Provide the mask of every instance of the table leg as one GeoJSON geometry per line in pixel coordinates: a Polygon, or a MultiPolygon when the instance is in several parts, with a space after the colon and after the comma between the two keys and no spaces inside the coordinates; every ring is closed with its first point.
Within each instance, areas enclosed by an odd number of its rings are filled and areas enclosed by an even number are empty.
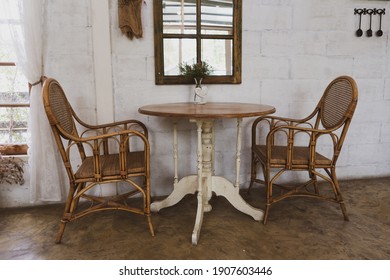
{"type": "Polygon", "coordinates": [[[178,123],[174,122],[173,140],[173,149],[174,167],[174,184],[177,184],[178,182],[178,143],[177,128],[177,124],[178,123]]]}
{"type": "Polygon", "coordinates": [[[204,163],[203,158],[204,158],[203,151],[203,136],[204,132],[202,131],[203,121],[196,121],[197,127],[197,163],[198,175],[197,179],[198,185],[198,191],[197,198],[198,202],[195,223],[192,235],[192,244],[197,245],[199,237],[204,215],[205,209],[205,200],[206,202],[205,196],[208,190],[205,190],[206,182],[204,181],[208,179],[203,177],[203,167],[204,163]]]}
{"type": "Polygon", "coordinates": [[[197,185],[198,180],[198,176],[194,175],[189,176],[182,178],[179,182],[178,177],[178,142],[177,129],[177,125],[178,124],[174,123],[173,140],[173,148],[174,170],[174,188],[172,192],[168,197],[161,201],[156,201],[151,204],[151,212],[157,212],[162,209],[177,204],[185,195],[190,194],[194,194],[198,188],[197,185]]]}
{"type": "Polygon", "coordinates": [[[233,206],[238,210],[250,216],[257,221],[261,221],[264,214],[262,210],[255,208],[250,205],[240,196],[239,192],[239,188],[234,186],[231,182],[226,179],[222,177],[216,176],[212,176],[212,189],[217,196],[222,196],[226,198],[232,206],[233,206]]]}
{"type": "Polygon", "coordinates": [[[226,179],[222,177],[216,176],[212,176],[212,181],[211,188],[216,194],[216,195],[225,197],[236,209],[250,216],[257,221],[261,221],[263,218],[263,211],[259,209],[255,208],[251,206],[240,196],[239,191],[239,180],[240,170],[241,156],[242,122],[242,118],[237,118],[237,129],[236,152],[236,180],[234,185],[226,179]]]}
{"type": "Polygon", "coordinates": [[[213,161],[214,157],[213,150],[213,141],[214,137],[213,132],[213,120],[196,120],[197,126],[197,134],[198,142],[197,155],[198,177],[198,192],[197,197],[198,201],[197,212],[195,223],[192,235],[192,244],[196,245],[198,242],[203,219],[204,212],[208,212],[212,210],[212,206],[208,203],[212,196],[212,174],[214,171],[213,161]]]}
{"type": "Polygon", "coordinates": [[[197,188],[204,192],[205,201],[204,202],[204,210],[207,212],[211,211],[212,207],[209,202],[212,196],[212,187],[213,163],[214,156],[213,133],[213,120],[205,120],[203,121],[198,121],[197,123],[198,127],[201,127],[201,130],[198,129],[198,150],[200,149],[201,153],[200,158],[198,155],[198,165],[200,165],[202,169],[200,173],[198,171],[198,182],[201,181],[201,185],[197,188]]]}
{"type": "Polygon", "coordinates": [[[241,155],[241,137],[242,131],[241,133],[242,124],[242,120],[241,118],[237,118],[237,124],[236,151],[236,178],[235,187],[238,188],[239,188],[239,179],[240,173],[241,155]]]}
{"type": "Polygon", "coordinates": [[[157,212],[162,209],[168,207],[172,206],[176,204],[181,200],[182,200],[185,195],[190,194],[195,194],[197,188],[198,176],[196,175],[191,175],[183,178],[177,183],[174,184],[174,187],[172,193],[167,197],[164,200],[158,201],[151,203],[151,211],[153,212],[157,212]]]}

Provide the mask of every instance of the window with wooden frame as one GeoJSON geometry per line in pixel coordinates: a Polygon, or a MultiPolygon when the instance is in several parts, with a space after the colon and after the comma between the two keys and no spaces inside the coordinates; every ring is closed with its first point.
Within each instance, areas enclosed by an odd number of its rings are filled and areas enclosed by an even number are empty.
{"type": "Polygon", "coordinates": [[[8,27],[3,18],[0,18],[0,155],[14,155],[27,154],[28,127],[29,105],[29,89],[27,80],[14,63],[15,57],[8,27]]]}
{"type": "Polygon", "coordinates": [[[155,84],[186,84],[195,83],[191,79],[180,76],[179,67],[181,63],[191,64],[206,61],[213,69],[212,74],[204,79],[201,83],[237,84],[241,83],[241,64],[242,0],[154,0],[154,24],[155,46],[155,84]]]}

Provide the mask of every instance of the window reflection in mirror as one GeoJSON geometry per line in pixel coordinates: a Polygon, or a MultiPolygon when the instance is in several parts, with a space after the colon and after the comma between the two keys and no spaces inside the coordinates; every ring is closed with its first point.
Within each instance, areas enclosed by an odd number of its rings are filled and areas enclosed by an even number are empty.
{"type": "Polygon", "coordinates": [[[183,61],[192,63],[197,61],[193,59],[196,57],[196,39],[190,39],[182,38],[184,39],[171,38],[167,38],[163,39],[165,52],[164,57],[164,75],[179,75],[179,69],[178,64],[183,61]]]}
{"type": "Polygon", "coordinates": [[[202,61],[207,61],[213,68],[213,75],[232,75],[233,66],[232,51],[233,44],[232,40],[210,39],[201,40],[202,50],[202,61]]]}
{"type": "Polygon", "coordinates": [[[196,34],[196,9],[197,7],[195,1],[185,0],[170,0],[168,1],[163,1],[162,11],[163,13],[163,32],[173,34],[196,34]]]}
{"type": "Polygon", "coordinates": [[[202,34],[214,34],[233,35],[233,0],[228,0],[226,1],[201,1],[201,30],[202,34]]]}
{"type": "Polygon", "coordinates": [[[204,83],[241,83],[241,0],[154,0],[155,55],[156,84],[173,84],[190,83],[193,82],[179,75],[179,64],[184,62],[190,64],[205,61],[212,66],[213,72],[209,77],[205,78],[204,83]]]}

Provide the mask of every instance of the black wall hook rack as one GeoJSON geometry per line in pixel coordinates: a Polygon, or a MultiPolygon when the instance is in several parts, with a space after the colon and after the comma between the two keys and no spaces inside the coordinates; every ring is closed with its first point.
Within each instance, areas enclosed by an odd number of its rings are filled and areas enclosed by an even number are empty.
{"type": "Polygon", "coordinates": [[[369,28],[366,32],[366,33],[368,37],[372,37],[373,33],[372,28],[372,16],[379,15],[379,28],[376,32],[375,35],[380,38],[383,34],[382,27],[382,16],[385,15],[385,8],[379,8],[381,9],[373,8],[355,8],[354,10],[354,14],[359,16],[359,27],[356,32],[356,37],[360,37],[363,35],[363,31],[361,28],[362,15],[368,15],[369,17],[369,28]]]}

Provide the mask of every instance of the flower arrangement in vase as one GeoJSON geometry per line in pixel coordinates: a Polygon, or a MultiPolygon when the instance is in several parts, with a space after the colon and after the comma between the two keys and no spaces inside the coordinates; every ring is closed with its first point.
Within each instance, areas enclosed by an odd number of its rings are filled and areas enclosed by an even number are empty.
{"type": "Polygon", "coordinates": [[[211,66],[206,62],[201,62],[199,63],[195,63],[190,65],[186,63],[183,63],[179,64],[179,67],[180,75],[191,78],[193,78],[195,82],[195,86],[194,103],[199,104],[204,104],[206,103],[207,93],[207,87],[202,86],[202,81],[206,76],[210,75],[213,70],[211,66]]]}

